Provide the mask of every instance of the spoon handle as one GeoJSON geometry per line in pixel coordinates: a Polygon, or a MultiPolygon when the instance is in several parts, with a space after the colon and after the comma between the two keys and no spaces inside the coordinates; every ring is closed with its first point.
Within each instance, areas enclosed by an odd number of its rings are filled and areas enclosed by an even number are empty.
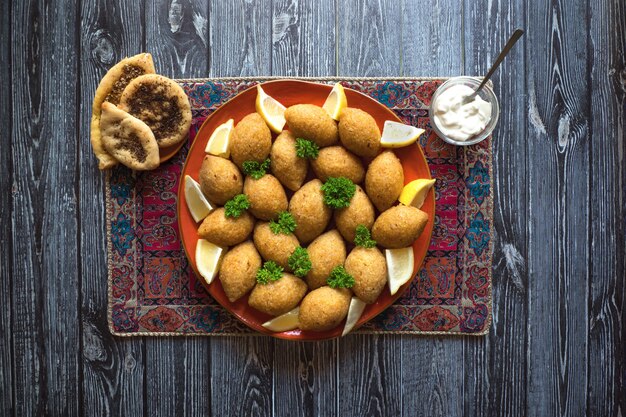
{"type": "Polygon", "coordinates": [[[484,86],[489,80],[514,45],[525,32],[521,29],[516,29],[509,39],[492,66],[489,71],[484,78],[482,82],[472,95],[475,96],[484,86]]]}

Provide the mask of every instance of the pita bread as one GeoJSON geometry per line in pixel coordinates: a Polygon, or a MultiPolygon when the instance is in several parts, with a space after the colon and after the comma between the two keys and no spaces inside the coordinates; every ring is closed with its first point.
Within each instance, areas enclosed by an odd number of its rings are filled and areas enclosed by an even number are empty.
{"type": "Polygon", "coordinates": [[[127,57],[112,67],[102,79],[96,91],[93,103],[91,125],[91,141],[94,152],[99,161],[99,167],[101,170],[110,168],[114,166],[118,163],[105,149],[102,143],[100,125],[101,110],[103,102],[110,102],[117,106],[124,89],[132,80],[138,76],[149,73],[155,73],[155,70],[151,55],[147,53],[142,53],[131,57],[127,57]]]}
{"type": "Polygon", "coordinates": [[[100,121],[101,140],[105,150],[118,161],[130,168],[136,170],[150,170],[160,166],[159,149],[154,135],[150,129],[144,122],[121,110],[111,103],[103,102],[100,121]]]}
{"type": "Polygon", "coordinates": [[[158,144],[162,148],[178,144],[186,138],[191,124],[191,112],[189,100],[183,89],[174,81],[164,76],[153,74],[149,74],[134,78],[122,93],[119,108],[142,120],[150,127],[153,132],[158,144]]]}

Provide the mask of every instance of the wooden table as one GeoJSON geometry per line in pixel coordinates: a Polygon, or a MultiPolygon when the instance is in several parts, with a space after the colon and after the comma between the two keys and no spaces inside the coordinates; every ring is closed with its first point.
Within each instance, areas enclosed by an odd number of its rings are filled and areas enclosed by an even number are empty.
{"type": "Polygon", "coordinates": [[[338,0],[211,1],[60,1],[2,1],[0,7],[0,141],[1,294],[0,323],[0,408],[2,415],[103,416],[245,415],[368,416],[475,416],[479,415],[550,416],[613,416],[626,414],[625,218],[626,8],[623,0],[452,1],[338,0]],[[355,335],[324,343],[293,343],[266,338],[114,338],[107,331],[103,180],[88,142],[91,101],[97,84],[107,69],[124,56],[147,50],[154,55],[158,71],[170,77],[279,76],[439,76],[483,74],[515,26],[528,31],[493,80],[503,110],[494,140],[495,204],[494,322],[488,337],[415,337],[355,335]]]}

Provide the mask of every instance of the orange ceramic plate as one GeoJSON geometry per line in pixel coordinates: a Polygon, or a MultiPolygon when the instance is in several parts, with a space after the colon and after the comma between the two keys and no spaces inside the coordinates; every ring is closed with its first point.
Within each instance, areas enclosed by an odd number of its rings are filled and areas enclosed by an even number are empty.
{"type": "Polygon", "coordinates": [[[162,148],[159,149],[160,157],[160,162],[161,164],[167,161],[177,154],[178,152],[182,147],[186,141],[187,140],[183,140],[176,144],[168,147],[162,148]]]}
{"type": "MultiPolygon", "coordinates": [[[[204,150],[210,136],[216,127],[232,118],[237,123],[246,115],[255,111],[256,86],[241,93],[223,105],[206,120],[200,129],[190,150],[180,178],[189,175],[198,181],[200,168],[205,154],[204,150]]],[[[199,278],[207,288],[209,292],[220,304],[248,326],[256,331],[283,339],[302,340],[321,340],[340,336],[343,330],[344,322],[332,330],[321,332],[316,332],[296,330],[278,333],[272,332],[264,328],[262,324],[272,318],[250,307],[246,296],[233,303],[228,300],[219,279],[215,279],[211,285],[207,285],[199,278]]],[[[263,87],[266,92],[287,107],[300,103],[309,103],[321,106],[332,89],[330,85],[294,80],[280,80],[264,83],[263,87]]],[[[184,187],[180,185],[178,195],[178,218],[181,237],[189,262],[198,277],[195,254],[198,237],[197,232],[199,224],[194,222],[185,202],[184,187]]],[[[420,146],[412,145],[394,150],[404,166],[405,184],[417,178],[431,178],[428,166],[420,146]]],[[[381,130],[386,119],[401,122],[393,112],[373,99],[361,93],[345,88],[349,107],[361,108],[375,118],[381,130]]],[[[415,263],[414,276],[422,265],[429,245],[434,222],[435,202],[433,190],[431,189],[422,208],[429,216],[428,224],[420,237],[413,245],[415,263]]],[[[358,322],[356,328],[382,312],[404,293],[409,286],[410,282],[402,286],[394,296],[390,295],[387,285],[375,303],[367,306],[358,322]]]]}

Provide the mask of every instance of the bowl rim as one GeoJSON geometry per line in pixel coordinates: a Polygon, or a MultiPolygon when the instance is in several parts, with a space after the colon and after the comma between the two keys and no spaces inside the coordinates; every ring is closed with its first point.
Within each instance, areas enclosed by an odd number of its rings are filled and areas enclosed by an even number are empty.
{"type": "Polygon", "coordinates": [[[449,78],[441,84],[433,94],[429,108],[429,116],[431,128],[441,139],[448,143],[458,146],[470,146],[481,142],[491,135],[497,125],[500,111],[498,98],[493,90],[491,81],[485,84],[478,95],[487,101],[492,105],[492,116],[482,132],[478,134],[466,141],[459,141],[449,137],[441,131],[437,125],[434,115],[434,104],[441,93],[450,87],[461,84],[465,85],[470,84],[474,87],[478,87],[482,81],[482,77],[462,76],[458,76],[449,78]]]}

